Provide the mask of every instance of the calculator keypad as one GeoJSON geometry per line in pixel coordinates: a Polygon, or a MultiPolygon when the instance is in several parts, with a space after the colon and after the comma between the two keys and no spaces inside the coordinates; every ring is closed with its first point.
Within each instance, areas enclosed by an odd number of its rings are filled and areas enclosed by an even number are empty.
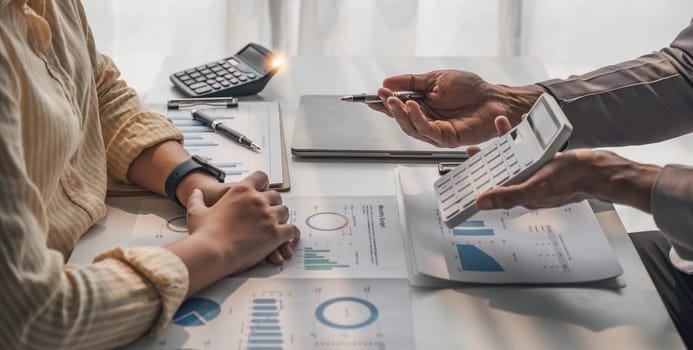
{"type": "Polygon", "coordinates": [[[502,185],[515,175],[519,173],[526,163],[531,163],[531,159],[527,160],[519,160],[514,152],[510,135],[504,135],[486,148],[459,166],[437,180],[434,186],[439,202],[439,207],[444,220],[448,221],[460,213],[468,209],[474,205],[478,196],[491,189],[502,185]]]}
{"type": "Polygon", "coordinates": [[[238,85],[244,82],[256,79],[257,74],[243,72],[235,68],[240,64],[234,59],[230,58],[226,60],[221,60],[182,71],[174,74],[175,77],[197,94],[205,94],[238,85]]]}

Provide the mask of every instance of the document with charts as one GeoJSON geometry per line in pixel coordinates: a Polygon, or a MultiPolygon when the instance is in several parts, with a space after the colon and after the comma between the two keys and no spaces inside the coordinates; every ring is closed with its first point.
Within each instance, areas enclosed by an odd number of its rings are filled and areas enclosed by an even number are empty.
{"type": "MultiPolygon", "coordinates": [[[[294,256],[280,265],[264,263],[238,275],[245,277],[292,278],[394,278],[407,279],[407,273],[400,231],[400,223],[396,197],[284,197],[284,203],[290,210],[289,222],[295,224],[301,231],[301,237],[298,244],[294,249],[294,256]]],[[[134,225],[129,246],[153,245],[162,246],[182,238],[188,235],[185,210],[170,200],[155,198],[142,199],[141,208],[134,225]]]]}
{"type": "Polygon", "coordinates": [[[415,347],[408,286],[406,280],[355,279],[343,280],[287,280],[226,278],[184,302],[173,317],[171,325],[158,337],[142,337],[125,349],[147,349],[168,350],[189,349],[212,350],[220,349],[253,350],[356,349],[411,349],[415,347]]]}
{"type": "MultiPolygon", "coordinates": [[[[167,109],[165,105],[148,105],[150,109],[167,117],[184,134],[183,146],[191,154],[197,154],[226,173],[225,183],[239,182],[250,173],[259,170],[268,174],[271,188],[278,190],[288,190],[290,185],[285,153],[285,146],[279,104],[275,101],[249,101],[239,103],[237,107],[207,107],[200,105],[178,109],[167,109]],[[217,120],[247,136],[261,147],[261,151],[255,152],[215,132],[211,128],[192,118],[191,111],[195,108],[202,110],[217,120]]],[[[119,183],[109,183],[109,196],[135,194],[144,192],[141,188],[119,183]]]]}
{"type": "Polygon", "coordinates": [[[440,279],[478,283],[569,283],[599,281],[620,275],[623,271],[613,252],[595,215],[586,201],[549,209],[531,210],[520,208],[505,210],[482,211],[453,229],[449,229],[441,220],[432,186],[439,174],[432,168],[399,166],[396,170],[404,240],[409,253],[411,274],[424,275],[440,279]]]}

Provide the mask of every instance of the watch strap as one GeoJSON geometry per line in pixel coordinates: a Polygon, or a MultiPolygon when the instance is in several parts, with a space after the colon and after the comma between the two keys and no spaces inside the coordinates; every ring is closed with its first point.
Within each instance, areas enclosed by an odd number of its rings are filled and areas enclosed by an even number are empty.
{"type": "Polygon", "coordinates": [[[225,173],[219,169],[208,163],[204,159],[194,154],[191,158],[176,166],[166,179],[164,188],[167,196],[175,201],[182,206],[183,206],[182,202],[178,199],[176,194],[179,184],[186,176],[195,171],[203,171],[215,177],[219,182],[223,182],[225,177],[225,173]]]}

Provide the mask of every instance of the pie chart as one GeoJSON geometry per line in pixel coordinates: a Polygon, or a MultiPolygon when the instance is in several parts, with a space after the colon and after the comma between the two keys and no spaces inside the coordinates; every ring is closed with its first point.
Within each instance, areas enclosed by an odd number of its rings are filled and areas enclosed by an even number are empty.
{"type": "Polygon", "coordinates": [[[190,298],[182,304],[173,317],[173,323],[182,327],[201,326],[216,318],[220,313],[220,308],[219,304],[212,300],[205,298],[190,298]]]}

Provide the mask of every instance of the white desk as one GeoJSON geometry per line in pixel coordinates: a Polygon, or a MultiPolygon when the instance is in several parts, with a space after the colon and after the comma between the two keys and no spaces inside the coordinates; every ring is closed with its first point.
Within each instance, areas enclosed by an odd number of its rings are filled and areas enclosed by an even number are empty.
{"type": "MultiPolygon", "coordinates": [[[[605,206],[598,216],[625,271],[623,276],[628,286],[619,290],[606,290],[583,288],[547,288],[482,286],[440,290],[411,289],[411,305],[414,318],[413,324],[418,349],[497,349],[520,348],[553,349],[592,349],[605,348],[626,349],[685,348],[612,206],[605,206]]],[[[272,80],[261,96],[280,101],[289,149],[298,100],[302,94],[345,94],[371,91],[380,85],[382,78],[395,74],[427,71],[432,69],[453,68],[470,70],[493,82],[512,84],[527,84],[546,77],[539,61],[525,58],[346,58],[300,57],[290,59],[287,66],[272,80]]],[[[316,162],[291,159],[289,164],[292,189],[286,196],[333,195],[396,195],[392,171],[396,163],[327,161],[316,162]]],[[[171,58],[166,61],[148,97],[147,102],[161,102],[178,95],[167,80],[168,74],[216,58],[209,57],[198,59],[171,58]]],[[[94,254],[119,240],[89,234],[83,243],[93,246],[94,254]]],[[[119,219],[117,210],[111,210],[104,224],[119,219]]],[[[87,261],[88,257],[73,257],[73,261],[87,261]]],[[[109,202],[117,205],[118,199],[109,202]]]]}

